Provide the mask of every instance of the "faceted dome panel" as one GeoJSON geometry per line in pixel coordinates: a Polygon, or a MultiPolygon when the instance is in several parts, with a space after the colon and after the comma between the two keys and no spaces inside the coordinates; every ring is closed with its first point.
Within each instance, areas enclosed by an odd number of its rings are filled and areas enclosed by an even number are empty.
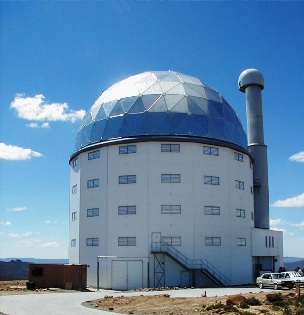
{"type": "Polygon", "coordinates": [[[76,144],[76,152],[90,144],[123,138],[146,136],[178,136],[197,137],[221,140],[235,144],[246,149],[247,145],[246,135],[240,122],[235,112],[223,97],[216,91],[197,78],[171,71],[146,72],[132,76],[113,85],[105,91],[101,95],[86,114],[77,135],[76,144]]]}

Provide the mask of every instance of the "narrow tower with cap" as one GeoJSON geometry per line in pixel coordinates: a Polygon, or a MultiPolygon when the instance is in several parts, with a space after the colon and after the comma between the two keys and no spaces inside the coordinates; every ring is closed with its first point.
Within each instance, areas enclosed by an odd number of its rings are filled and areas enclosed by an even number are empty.
{"type": "Polygon", "coordinates": [[[264,88],[264,79],[261,73],[255,69],[247,69],[240,74],[238,82],[240,91],[246,94],[247,133],[248,141],[248,150],[254,159],[253,170],[254,205],[254,223],[256,228],[269,229],[269,199],[268,176],[267,147],[264,143],[263,118],[262,109],[262,103],[261,92],[264,88]]]}

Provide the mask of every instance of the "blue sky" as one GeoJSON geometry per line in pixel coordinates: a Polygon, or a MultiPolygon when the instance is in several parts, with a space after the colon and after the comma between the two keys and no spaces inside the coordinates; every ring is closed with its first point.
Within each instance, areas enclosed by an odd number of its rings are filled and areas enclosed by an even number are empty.
{"type": "Polygon", "coordinates": [[[150,70],[172,70],[198,77],[221,93],[238,114],[246,131],[245,95],[238,91],[237,80],[243,70],[251,67],[259,69],[263,74],[265,81],[263,100],[265,142],[268,146],[271,228],[284,231],[284,255],[304,257],[304,141],[303,132],[304,110],[304,2],[210,2],[190,1],[132,2],[128,1],[60,2],[3,2],[0,5],[0,196],[0,257],[67,258],[68,238],[69,182],[69,158],[74,151],[75,138],[84,112],[89,109],[100,94],[112,84],[131,75],[150,70]]]}

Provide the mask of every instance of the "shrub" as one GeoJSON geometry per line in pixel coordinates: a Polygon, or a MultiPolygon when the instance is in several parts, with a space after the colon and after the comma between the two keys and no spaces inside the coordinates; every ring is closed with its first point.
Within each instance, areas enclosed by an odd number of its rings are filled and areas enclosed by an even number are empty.
{"type": "Polygon", "coordinates": [[[298,308],[295,313],[295,315],[304,315],[304,308],[298,308]]]}

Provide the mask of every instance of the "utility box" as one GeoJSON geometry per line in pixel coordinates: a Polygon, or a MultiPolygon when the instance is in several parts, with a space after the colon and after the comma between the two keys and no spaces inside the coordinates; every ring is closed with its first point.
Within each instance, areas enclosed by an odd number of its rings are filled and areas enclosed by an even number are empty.
{"type": "Polygon", "coordinates": [[[36,288],[57,288],[77,290],[85,290],[87,285],[87,265],[81,264],[39,264],[29,263],[29,282],[34,283],[36,288]]]}

